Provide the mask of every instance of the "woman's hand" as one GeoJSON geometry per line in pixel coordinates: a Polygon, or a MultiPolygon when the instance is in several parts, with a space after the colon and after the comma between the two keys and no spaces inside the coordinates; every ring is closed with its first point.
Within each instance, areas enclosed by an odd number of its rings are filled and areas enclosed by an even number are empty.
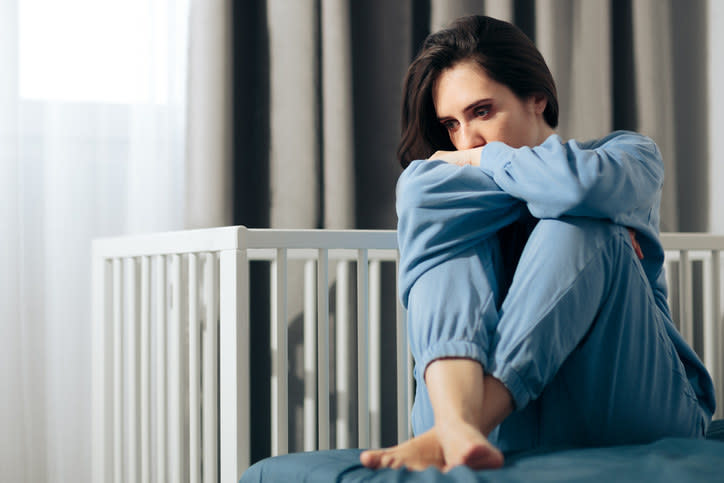
{"type": "Polygon", "coordinates": [[[641,249],[639,244],[636,239],[636,234],[634,230],[630,228],[628,228],[628,230],[633,247],[636,254],[639,259],[643,259],[644,255],[641,249]]]}
{"type": "Polygon", "coordinates": [[[454,164],[460,166],[470,165],[475,166],[479,166],[480,162],[480,158],[483,147],[479,147],[465,150],[449,151],[438,151],[428,158],[428,160],[441,160],[450,164],[454,164]]]}

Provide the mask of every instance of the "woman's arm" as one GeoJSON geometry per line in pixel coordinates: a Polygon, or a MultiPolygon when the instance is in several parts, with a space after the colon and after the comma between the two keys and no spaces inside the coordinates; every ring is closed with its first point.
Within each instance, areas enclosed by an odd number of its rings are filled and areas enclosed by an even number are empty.
{"type": "Polygon", "coordinates": [[[491,176],[502,190],[526,202],[531,213],[538,218],[557,218],[563,215],[609,218],[615,222],[634,213],[647,213],[658,201],[663,181],[663,165],[659,151],[654,142],[645,136],[629,132],[616,132],[599,141],[579,144],[575,140],[563,144],[558,136],[551,136],[542,144],[533,148],[512,148],[502,143],[490,143],[484,148],[480,157],[480,169],[491,176]]]}
{"type": "Polygon", "coordinates": [[[403,303],[406,307],[410,288],[420,275],[466,249],[494,235],[501,228],[518,219],[525,210],[524,204],[499,188],[492,178],[479,169],[470,166],[460,167],[438,161],[414,161],[400,176],[397,187],[398,241],[400,252],[400,292],[403,303]]]}

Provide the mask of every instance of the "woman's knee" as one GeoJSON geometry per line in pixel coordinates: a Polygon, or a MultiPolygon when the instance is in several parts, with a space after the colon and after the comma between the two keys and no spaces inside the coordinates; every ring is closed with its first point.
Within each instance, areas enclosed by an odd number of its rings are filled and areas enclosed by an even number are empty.
{"type": "Polygon", "coordinates": [[[611,247],[613,241],[620,239],[625,242],[626,229],[609,221],[597,219],[576,217],[567,217],[558,219],[543,219],[538,223],[527,241],[521,260],[525,258],[535,263],[547,260],[554,263],[562,259],[570,261],[577,261],[576,265],[585,264],[591,256],[611,247]]]}
{"type": "Polygon", "coordinates": [[[528,290],[543,285],[567,287],[585,270],[591,270],[595,265],[600,277],[604,278],[616,271],[621,259],[620,255],[623,244],[627,242],[627,233],[625,228],[606,221],[584,218],[572,218],[542,219],[530,235],[517,265],[513,284],[520,288],[521,284],[528,290]]]}
{"type": "Polygon", "coordinates": [[[608,220],[578,217],[564,217],[557,219],[541,219],[533,231],[529,240],[531,240],[549,245],[553,249],[564,249],[572,245],[598,246],[623,233],[626,229],[608,220]]]}

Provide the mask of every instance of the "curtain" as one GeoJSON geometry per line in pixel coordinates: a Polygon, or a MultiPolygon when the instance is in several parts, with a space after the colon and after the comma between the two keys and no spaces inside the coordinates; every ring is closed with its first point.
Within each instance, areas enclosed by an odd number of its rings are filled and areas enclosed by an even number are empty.
{"type": "MultiPolygon", "coordinates": [[[[698,50],[696,57],[698,59],[705,55],[707,69],[705,80],[701,80],[696,84],[699,89],[702,83],[709,87],[697,93],[697,98],[703,99],[703,103],[706,108],[702,109],[702,100],[697,103],[682,124],[693,120],[694,129],[708,133],[708,143],[709,149],[704,152],[704,156],[709,158],[709,169],[706,173],[709,178],[708,188],[709,195],[708,204],[700,202],[699,206],[708,206],[710,210],[709,217],[711,231],[715,233],[724,233],[724,212],[718,208],[724,206],[724,192],[721,188],[721,184],[724,179],[724,153],[717,141],[724,131],[724,94],[720,87],[724,80],[724,56],[716,46],[724,45],[724,29],[714,27],[724,24],[724,3],[716,0],[708,0],[706,5],[699,7],[703,12],[706,28],[702,29],[700,23],[694,33],[695,38],[700,38],[704,34],[708,48],[703,52],[698,50]],[[708,124],[707,128],[701,128],[702,123],[708,124]]],[[[683,51],[684,56],[691,56],[692,50],[683,51]]]]}
{"type": "Polygon", "coordinates": [[[3,383],[0,398],[0,471],[3,481],[30,482],[57,481],[90,481],[91,401],[90,251],[92,238],[184,228],[185,218],[185,154],[188,2],[167,0],[104,1],[92,0],[1,0],[0,7],[0,374],[3,383]]]}
{"type": "Polygon", "coordinates": [[[559,133],[563,138],[590,139],[617,129],[633,129],[653,137],[665,158],[667,176],[662,204],[662,230],[708,230],[708,152],[707,117],[698,113],[707,111],[707,0],[611,0],[606,2],[565,0],[441,0],[394,2],[373,1],[362,4],[341,0],[308,0],[297,2],[260,0],[233,6],[234,13],[234,222],[256,226],[322,228],[394,228],[394,185],[399,172],[394,155],[398,139],[401,80],[409,63],[425,36],[459,16],[473,13],[493,15],[516,23],[534,40],[549,64],[557,84],[561,109],[559,133]]]}
{"type": "MultiPolygon", "coordinates": [[[[0,471],[11,481],[26,481],[26,476],[31,470],[30,459],[26,458],[24,448],[33,446],[37,448],[43,437],[40,426],[32,423],[38,420],[40,405],[35,401],[43,396],[37,390],[40,384],[29,388],[29,384],[24,384],[25,374],[34,372],[27,365],[35,361],[29,357],[23,361],[21,344],[28,338],[22,335],[28,332],[20,322],[20,263],[18,255],[19,207],[17,151],[17,106],[15,102],[18,88],[17,76],[0,75],[0,194],[0,226],[4,226],[0,232],[0,340],[4,341],[0,353],[0,381],[3,389],[0,394],[0,425],[5,429],[0,441],[0,471]],[[23,404],[23,394],[31,391],[35,393],[28,399],[30,404],[23,404]]],[[[0,60],[5,70],[16,72],[18,64],[17,51],[18,25],[13,21],[17,16],[17,5],[13,2],[0,3],[0,60]]]]}
{"type": "Polygon", "coordinates": [[[186,185],[185,228],[199,228],[231,225],[232,221],[233,204],[232,191],[232,112],[231,21],[231,4],[226,0],[191,0],[189,16],[190,22],[190,33],[188,57],[188,118],[186,136],[188,161],[186,171],[189,181],[186,185]]]}

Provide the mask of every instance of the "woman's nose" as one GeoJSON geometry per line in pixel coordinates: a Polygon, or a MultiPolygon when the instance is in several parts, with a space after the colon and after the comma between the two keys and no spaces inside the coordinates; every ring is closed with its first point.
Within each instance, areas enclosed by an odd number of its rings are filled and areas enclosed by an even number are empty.
{"type": "Polygon", "coordinates": [[[485,145],[485,139],[478,129],[468,125],[461,125],[459,132],[458,144],[456,147],[458,150],[471,149],[483,146],[485,145]]]}

